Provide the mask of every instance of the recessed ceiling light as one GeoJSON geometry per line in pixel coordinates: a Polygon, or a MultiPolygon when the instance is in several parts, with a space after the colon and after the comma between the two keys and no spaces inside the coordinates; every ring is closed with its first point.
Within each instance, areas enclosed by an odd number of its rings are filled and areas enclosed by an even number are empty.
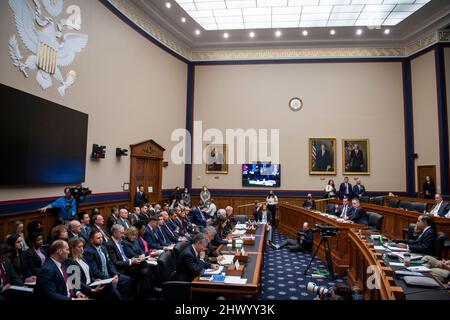
{"type": "Polygon", "coordinates": [[[196,29],[198,30],[195,30],[195,34],[198,35],[200,35],[201,31],[200,33],[200,30],[196,29]]]}
{"type": "Polygon", "coordinates": [[[389,34],[390,33],[390,29],[385,29],[384,32],[384,34],[389,34]]]}
{"type": "Polygon", "coordinates": [[[362,33],[362,29],[357,29],[356,33],[357,35],[361,35],[362,33]]]}
{"type": "Polygon", "coordinates": [[[171,3],[170,2],[166,2],[165,7],[166,5],[166,8],[170,9],[171,7],[171,3]]]}
{"type": "Polygon", "coordinates": [[[184,17],[182,17],[181,20],[182,23],[185,23],[186,22],[186,18],[184,17]]]}
{"type": "Polygon", "coordinates": [[[276,38],[277,37],[281,37],[282,34],[281,31],[277,30],[275,33],[276,38]]]}
{"type": "Polygon", "coordinates": [[[224,33],[223,36],[225,39],[229,38],[229,34],[228,33],[224,33]]]}
{"type": "Polygon", "coordinates": [[[307,36],[308,35],[308,31],[307,30],[303,30],[302,34],[304,35],[302,36],[307,36]]]}
{"type": "Polygon", "coordinates": [[[250,32],[249,34],[250,38],[254,38],[255,37],[255,33],[254,32],[250,32]]]}
{"type": "Polygon", "coordinates": [[[330,35],[335,35],[336,33],[337,32],[333,29],[331,30],[330,31],[330,35]]]}

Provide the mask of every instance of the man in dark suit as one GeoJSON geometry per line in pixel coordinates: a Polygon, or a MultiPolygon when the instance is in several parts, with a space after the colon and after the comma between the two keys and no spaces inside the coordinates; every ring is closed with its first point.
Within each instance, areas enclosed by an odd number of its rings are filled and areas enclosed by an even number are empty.
{"type": "Polygon", "coordinates": [[[166,237],[170,240],[171,243],[176,243],[182,241],[186,241],[188,240],[184,237],[180,236],[176,231],[176,227],[173,223],[173,221],[169,218],[169,214],[165,211],[161,211],[160,216],[163,220],[163,224],[160,226],[162,231],[166,237]]]}
{"type": "Polygon", "coordinates": [[[119,211],[119,215],[117,219],[116,224],[118,224],[124,227],[125,230],[129,229],[131,226],[131,224],[128,219],[129,215],[129,213],[127,209],[125,208],[121,208],[119,211]]]}
{"type": "Polygon", "coordinates": [[[117,207],[113,207],[111,210],[111,213],[109,217],[108,218],[106,226],[108,231],[109,232],[112,226],[117,223],[117,220],[119,216],[119,210],[117,207]]]}
{"type": "Polygon", "coordinates": [[[361,184],[361,180],[358,178],[354,187],[353,188],[353,195],[359,199],[364,196],[366,195],[366,191],[364,185],[361,184]]]}
{"type": "Polygon", "coordinates": [[[362,172],[364,168],[364,159],[363,152],[359,149],[359,145],[358,144],[354,144],[353,150],[351,151],[349,159],[349,164],[350,168],[349,168],[351,172],[362,172]]]}
{"type": "Polygon", "coordinates": [[[102,215],[101,214],[97,214],[93,216],[93,224],[91,230],[91,234],[93,230],[94,231],[98,231],[102,234],[103,240],[103,244],[105,244],[110,240],[109,235],[109,234],[104,228],[104,219],[102,215]]]}
{"type": "Polygon", "coordinates": [[[88,243],[89,241],[89,237],[91,230],[90,225],[89,227],[90,221],[90,217],[88,213],[86,212],[80,212],[79,215],[79,220],[81,224],[81,229],[80,233],[81,235],[85,241],[85,243],[88,243]]]}
{"type": "Polygon", "coordinates": [[[337,207],[335,212],[338,217],[344,219],[344,220],[348,220],[350,213],[351,206],[347,197],[344,197],[342,201],[342,205],[336,205],[337,207]]]}
{"type": "Polygon", "coordinates": [[[416,253],[435,256],[435,244],[437,235],[431,226],[432,224],[432,220],[430,216],[426,215],[419,215],[416,225],[421,232],[417,239],[413,240],[406,240],[398,240],[394,242],[401,242],[397,245],[402,248],[409,248],[410,252],[416,253]]]}
{"type": "Polygon", "coordinates": [[[315,165],[313,169],[315,171],[322,171],[320,172],[332,171],[332,158],[329,151],[326,148],[325,144],[321,144],[321,150],[317,151],[316,154],[315,165]]]}
{"type": "Polygon", "coordinates": [[[212,268],[213,269],[217,269],[220,267],[216,264],[212,264],[205,262],[205,251],[208,245],[209,241],[207,237],[204,233],[198,233],[193,240],[193,244],[185,249],[180,255],[178,259],[176,270],[176,276],[179,281],[184,281],[191,282],[194,278],[198,276],[202,273],[204,269],[212,268]]]}
{"type": "Polygon", "coordinates": [[[67,258],[69,254],[69,247],[66,241],[62,240],[56,240],[52,245],[50,249],[49,256],[38,272],[34,293],[38,298],[52,300],[84,300],[88,298],[79,290],[73,287],[69,280],[64,264],[64,262],[67,258]]]}
{"type": "Polygon", "coordinates": [[[314,210],[316,208],[315,201],[312,197],[312,194],[308,194],[307,197],[308,198],[304,200],[303,206],[305,209],[314,210]]]}
{"type": "Polygon", "coordinates": [[[116,294],[125,300],[129,298],[128,297],[132,281],[130,277],[119,273],[114,264],[112,263],[106,248],[103,244],[103,237],[100,231],[96,230],[93,230],[90,235],[90,243],[85,248],[84,253],[84,257],[90,268],[95,279],[106,279],[113,278],[114,289],[119,291],[116,294]]]}
{"type": "Polygon", "coordinates": [[[432,216],[441,217],[445,217],[450,208],[448,202],[444,201],[443,200],[441,194],[437,193],[436,195],[435,193],[435,204],[432,208],[430,212],[430,213],[432,216]]]}
{"type": "Polygon", "coordinates": [[[159,236],[162,245],[165,246],[174,246],[172,245],[178,241],[172,242],[171,240],[166,234],[163,229],[163,227],[165,223],[164,218],[162,214],[159,214],[158,217],[158,224],[156,228],[156,231],[159,236]]]}
{"type": "Polygon", "coordinates": [[[207,223],[209,223],[213,220],[208,216],[206,214],[206,208],[202,207],[196,207],[193,211],[193,222],[197,225],[201,227],[206,227],[207,223]]]}
{"type": "Polygon", "coordinates": [[[148,200],[148,199],[144,192],[144,187],[143,185],[139,185],[138,190],[136,194],[135,201],[135,206],[141,207],[142,206],[149,201],[148,200]]]}
{"type": "Polygon", "coordinates": [[[339,196],[341,200],[342,199],[345,197],[349,198],[347,199],[352,199],[353,192],[352,190],[352,186],[349,182],[349,178],[348,177],[344,177],[344,182],[340,184],[339,192],[339,196]]]}
{"type": "Polygon", "coordinates": [[[352,207],[349,214],[348,219],[358,224],[368,224],[367,216],[366,212],[360,205],[360,200],[356,198],[352,200],[352,207]]]}
{"type": "Polygon", "coordinates": [[[68,227],[68,240],[72,239],[73,238],[82,237],[81,230],[81,223],[77,220],[73,220],[69,222],[68,227]]]}
{"type": "Polygon", "coordinates": [[[145,229],[144,239],[147,241],[149,248],[153,249],[162,250],[171,250],[171,247],[167,245],[166,244],[161,236],[158,231],[159,218],[153,215],[154,216],[151,216],[148,224],[145,229]]]}

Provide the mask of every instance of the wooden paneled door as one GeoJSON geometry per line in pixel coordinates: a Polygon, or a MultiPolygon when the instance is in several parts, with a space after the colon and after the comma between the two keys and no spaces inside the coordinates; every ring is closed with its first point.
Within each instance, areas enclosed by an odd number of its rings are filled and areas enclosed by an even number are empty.
{"type": "Polygon", "coordinates": [[[425,180],[426,176],[430,176],[436,187],[436,166],[434,165],[423,165],[421,166],[417,166],[418,189],[419,193],[419,197],[423,197],[424,196],[424,192],[423,187],[425,180]]]}
{"type": "Polygon", "coordinates": [[[162,169],[164,148],[152,140],[147,141],[136,144],[130,146],[131,154],[130,185],[130,192],[131,206],[134,206],[135,196],[139,185],[144,185],[144,191],[147,195],[149,202],[153,203],[161,201],[162,177],[162,169]]]}

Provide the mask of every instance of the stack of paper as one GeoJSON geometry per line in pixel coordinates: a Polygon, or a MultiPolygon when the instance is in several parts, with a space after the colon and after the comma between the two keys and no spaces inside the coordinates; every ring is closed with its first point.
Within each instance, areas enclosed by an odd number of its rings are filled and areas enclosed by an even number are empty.
{"type": "Polygon", "coordinates": [[[13,290],[17,291],[33,293],[34,289],[32,288],[17,286],[11,285],[13,286],[10,286],[8,290],[13,290]]]}
{"type": "Polygon", "coordinates": [[[238,235],[244,235],[246,232],[246,230],[236,230],[231,234],[238,235]]]}
{"type": "Polygon", "coordinates": [[[415,272],[431,272],[431,269],[428,268],[423,266],[416,266],[414,267],[410,267],[406,268],[410,271],[415,272]]]}
{"type": "Polygon", "coordinates": [[[246,224],[236,224],[235,227],[235,229],[240,229],[238,230],[246,229],[246,224]]]}
{"type": "Polygon", "coordinates": [[[209,275],[216,275],[221,274],[224,268],[225,267],[221,266],[216,270],[212,269],[205,269],[203,273],[204,275],[208,274],[209,275]]]}
{"type": "Polygon", "coordinates": [[[226,284],[246,284],[247,280],[248,279],[242,278],[241,278],[238,276],[226,276],[224,282],[226,284]]]}
{"type": "Polygon", "coordinates": [[[107,284],[111,283],[113,280],[113,278],[109,278],[109,279],[100,280],[90,283],[89,286],[93,287],[107,284]]]}
{"type": "Polygon", "coordinates": [[[221,265],[228,265],[233,264],[234,255],[223,255],[224,259],[225,260],[219,261],[220,266],[221,265]]]}

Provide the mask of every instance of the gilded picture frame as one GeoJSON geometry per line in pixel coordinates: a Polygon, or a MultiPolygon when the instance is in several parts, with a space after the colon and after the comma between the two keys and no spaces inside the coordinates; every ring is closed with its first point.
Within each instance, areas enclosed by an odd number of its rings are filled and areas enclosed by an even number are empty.
{"type": "Polygon", "coordinates": [[[342,139],[342,155],[343,175],[370,175],[370,144],[369,139],[349,139],[342,139]]]}
{"type": "Polygon", "coordinates": [[[205,159],[206,163],[205,172],[208,174],[228,174],[227,151],[227,144],[210,144],[205,146],[205,159]]]}
{"type": "Polygon", "coordinates": [[[314,137],[309,139],[308,149],[309,165],[309,175],[336,175],[336,138],[326,138],[314,137]]]}

